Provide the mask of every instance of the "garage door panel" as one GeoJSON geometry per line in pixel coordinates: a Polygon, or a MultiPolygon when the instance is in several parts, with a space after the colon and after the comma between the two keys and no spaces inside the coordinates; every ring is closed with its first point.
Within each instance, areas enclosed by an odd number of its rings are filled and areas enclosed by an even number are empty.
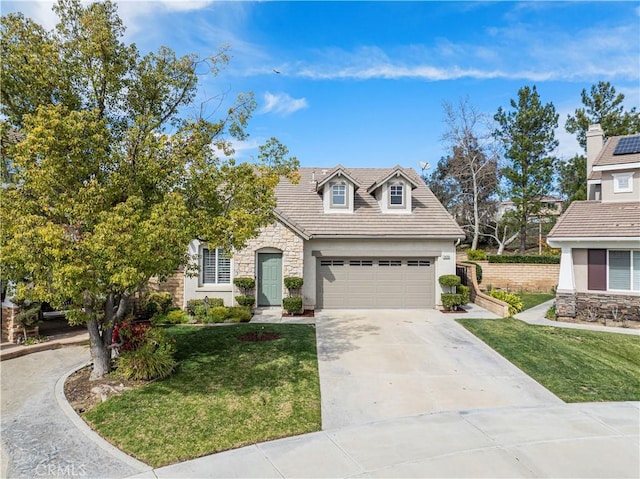
{"type": "Polygon", "coordinates": [[[364,259],[340,258],[336,259],[320,258],[317,270],[317,307],[328,309],[337,308],[366,309],[425,308],[434,306],[434,262],[432,258],[408,258],[398,259],[368,258],[364,259]]]}

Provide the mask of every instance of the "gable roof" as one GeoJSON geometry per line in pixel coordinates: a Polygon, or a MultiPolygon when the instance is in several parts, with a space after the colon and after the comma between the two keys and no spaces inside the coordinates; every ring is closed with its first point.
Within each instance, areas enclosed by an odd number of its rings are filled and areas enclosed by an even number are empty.
{"type": "Polygon", "coordinates": [[[337,168],[322,175],[323,168],[299,168],[300,180],[296,185],[284,178],[276,188],[277,203],[276,214],[287,220],[289,224],[304,237],[313,238],[341,237],[346,238],[356,238],[369,237],[373,238],[392,237],[398,238],[449,239],[463,238],[465,234],[413,169],[401,169],[402,174],[416,186],[412,193],[412,214],[383,213],[376,199],[366,191],[377,181],[390,175],[396,169],[372,168],[342,168],[343,173],[359,183],[363,187],[356,191],[354,197],[354,212],[349,214],[325,214],[322,197],[316,193],[316,184],[326,184],[326,178],[335,173],[337,168]]]}
{"type": "Polygon", "coordinates": [[[336,177],[344,177],[353,184],[355,189],[360,187],[359,181],[352,177],[346,169],[342,165],[338,165],[338,166],[329,171],[323,179],[317,183],[316,188],[319,191],[323,186],[336,177]]]}
{"type": "Polygon", "coordinates": [[[368,193],[372,193],[378,188],[391,179],[395,177],[402,177],[409,182],[413,189],[417,188],[420,184],[406,174],[402,168],[398,165],[375,181],[371,185],[367,190],[368,193]]]}
{"type": "Polygon", "coordinates": [[[589,201],[574,201],[552,229],[548,236],[549,239],[576,238],[640,238],[640,202],[611,202],[589,201]]]}
{"type": "Polygon", "coordinates": [[[602,149],[596,157],[593,164],[593,169],[589,176],[589,179],[601,179],[601,171],[611,169],[616,166],[621,165],[629,165],[630,169],[635,166],[631,164],[640,164],[640,152],[614,155],[614,152],[620,140],[626,138],[636,137],[640,138],[640,133],[631,135],[613,136],[607,139],[602,149]]]}

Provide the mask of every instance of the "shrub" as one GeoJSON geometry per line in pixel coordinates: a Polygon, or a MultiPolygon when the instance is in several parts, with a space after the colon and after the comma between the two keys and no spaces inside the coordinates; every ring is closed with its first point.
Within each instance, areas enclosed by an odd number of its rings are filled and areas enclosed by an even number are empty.
{"type": "MultiPolygon", "coordinates": [[[[188,313],[195,316],[195,308],[198,306],[204,306],[205,304],[204,299],[194,299],[187,301],[186,309],[188,313]]],[[[213,297],[208,299],[208,304],[209,308],[217,307],[220,306],[224,306],[224,302],[222,298],[213,297]]]]}
{"type": "Polygon", "coordinates": [[[142,298],[142,302],[143,316],[147,319],[151,318],[157,314],[162,315],[166,314],[171,306],[173,300],[171,294],[168,292],[146,292],[142,298]]]}
{"type": "Polygon", "coordinates": [[[303,299],[300,297],[287,297],[282,299],[282,303],[283,307],[288,313],[293,314],[301,311],[303,306],[303,299]]]}
{"type": "Polygon", "coordinates": [[[470,288],[464,285],[461,285],[457,287],[458,293],[461,298],[461,302],[460,305],[465,305],[469,303],[470,301],[470,288]]]}
{"type": "Polygon", "coordinates": [[[134,351],[140,347],[144,342],[148,331],[151,327],[150,322],[133,323],[128,321],[124,321],[115,325],[112,334],[112,344],[120,344],[117,349],[120,351],[134,351]]]}
{"type": "Polygon", "coordinates": [[[41,303],[37,302],[31,304],[27,306],[23,306],[23,309],[15,316],[15,320],[18,325],[22,327],[25,341],[28,336],[28,330],[36,326],[40,321],[41,303]]]}
{"type": "Polygon", "coordinates": [[[442,303],[445,308],[449,310],[455,310],[459,306],[463,304],[463,299],[461,294],[453,293],[442,293],[441,298],[442,303]]]}
{"type": "Polygon", "coordinates": [[[123,352],[117,359],[117,373],[128,379],[142,380],[161,379],[165,378],[171,374],[175,368],[176,362],[173,356],[175,351],[173,344],[167,341],[163,331],[157,328],[146,329],[142,342],[136,349],[123,352]]]}
{"type": "Polygon", "coordinates": [[[473,261],[477,261],[486,260],[487,256],[485,251],[483,250],[470,249],[466,251],[468,260],[473,261]]]}
{"type": "Polygon", "coordinates": [[[252,318],[252,314],[249,308],[241,306],[236,306],[228,308],[229,320],[232,322],[249,322],[252,318]]]}
{"type": "Polygon", "coordinates": [[[165,317],[166,317],[166,322],[171,324],[175,324],[188,323],[189,317],[184,311],[180,310],[172,310],[167,313],[165,317]]]}
{"type": "Polygon", "coordinates": [[[291,277],[285,277],[284,280],[284,284],[287,289],[291,291],[292,290],[296,290],[300,289],[303,285],[303,278],[299,277],[295,277],[293,276],[291,277]]]}
{"type": "Polygon", "coordinates": [[[461,278],[456,275],[441,275],[438,280],[440,284],[441,285],[447,287],[454,288],[461,284],[461,278]]]}
{"type": "Polygon", "coordinates": [[[194,308],[194,315],[198,321],[200,321],[204,322],[207,315],[208,308],[204,305],[196,305],[194,308]]]}
{"type": "Polygon", "coordinates": [[[483,270],[481,265],[475,262],[471,261],[468,261],[464,263],[476,265],[475,266],[475,270],[476,280],[478,284],[481,284],[483,276],[483,270]]]}
{"type": "Polygon", "coordinates": [[[546,319],[555,320],[557,319],[556,308],[555,302],[553,305],[548,308],[545,314],[545,317],[546,319]]]}
{"type": "Polygon", "coordinates": [[[251,277],[236,277],[233,281],[236,286],[242,289],[245,294],[249,290],[254,288],[255,286],[255,279],[251,277]]]}
{"type": "Polygon", "coordinates": [[[541,264],[560,264],[560,256],[544,255],[488,255],[487,259],[489,263],[518,263],[541,264]]]}
{"type": "Polygon", "coordinates": [[[509,314],[512,315],[516,314],[522,311],[524,307],[523,303],[519,296],[515,294],[497,290],[493,290],[489,292],[488,291],[488,295],[505,302],[509,304],[509,314]]]}
{"type": "Polygon", "coordinates": [[[222,306],[217,306],[209,309],[208,314],[204,319],[204,322],[210,323],[208,322],[219,323],[224,322],[230,315],[229,308],[222,306]]]}
{"type": "Polygon", "coordinates": [[[235,297],[237,303],[241,306],[247,307],[250,308],[254,306],[255,300],[254,296],[246,295],[240,295],[235,297]]]}

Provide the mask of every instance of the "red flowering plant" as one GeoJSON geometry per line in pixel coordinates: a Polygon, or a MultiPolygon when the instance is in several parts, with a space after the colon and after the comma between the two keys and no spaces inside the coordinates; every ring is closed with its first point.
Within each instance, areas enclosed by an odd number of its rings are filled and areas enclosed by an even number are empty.
{"type": "Polygon", "coordinates": [[[117,347],[119,351],[136,351],[145,341],[148,331],[151,327],[150,323],[134,323],[127,321],[115,325],[113,330],[112,339],[112,344],[117,347]]]}

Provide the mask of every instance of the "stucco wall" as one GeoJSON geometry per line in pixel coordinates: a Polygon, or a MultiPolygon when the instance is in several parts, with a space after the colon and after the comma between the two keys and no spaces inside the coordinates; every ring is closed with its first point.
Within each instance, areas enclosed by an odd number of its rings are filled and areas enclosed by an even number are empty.
{"type": "Polygon", "coordinates": [[[636,169],[637,170],[631,169],[627,170],[619,170],[602,172],[602,181],[601,185],[602,196],[602,200],[607,202],[630,201],[638,201],[638,197],[640,190],[640,172],[636,169]],[[633,190],[632,192],[624,193],[614,193],[614,183],[613,174],[629,173],[633,172],[634,174],[632,178],[633,190]]]}
{"type": "Polygon", "coordinates": [[[583,248],[578,249],[572,249],[572,253],[574,266],[574,282],[576,291],[586,292],[588,289],[588,250],[583,248]]]}
{"type": "Polygon", "coordinates": [[[405,255],[409,257],[435,257],[436,304],[441,305],[440,296],[442,291],[437,280],[439,276],[447,274],[455,274],[456,253],[453,240],[416,240],[382,239],[314,239],[304,243],[304,281],[303,292],[305,308],[315,308],[316,300],[316,269],[317,259],[313,256],[312,251],[322,251],[326,256],[334,252],[344,255],[352,254],[361,256],[370,252],[372,256],[383,256],[385,252],[405,255]]]}
{"type": "MultiPolygon", "coordinates": [[[[200,285],[200,280],[198,275],[184,274],[184,302],[183,307],[185,307],[187,302],[191,299],[204,299],[205,297],[214,298],[222,298],[226,306],[232,306],[234,303],[234,296],[241,293],[236,293],[233,283],[229,284],[213,285],[200,285]]],[[[195,262],[201,245],[198,240],[193,240],[189,245],[188,252],[195,262]]],[[[232,257],[231,271],[234,272],[234,260],[232,257]]],[[[232,275],[231,281],[234,279],[232,275]]]]}

